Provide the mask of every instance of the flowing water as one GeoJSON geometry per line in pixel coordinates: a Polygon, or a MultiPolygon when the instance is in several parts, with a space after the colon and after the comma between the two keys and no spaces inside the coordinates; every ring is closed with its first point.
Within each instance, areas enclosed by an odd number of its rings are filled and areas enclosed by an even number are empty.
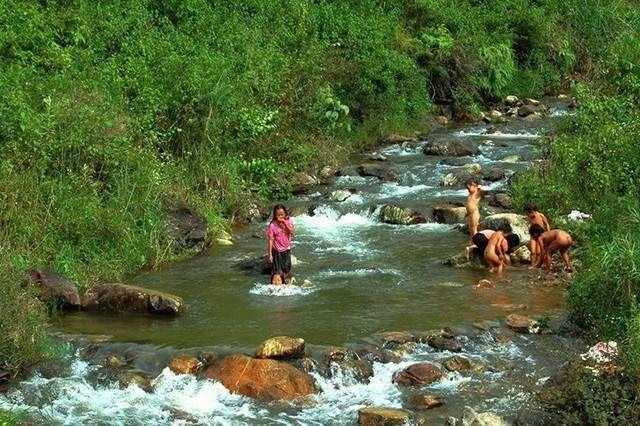
{"type": "MultiPolygon", "coordinates": [[[[143,316],[93,315],[80,312],[61,316],[55,327],[69,334],[110,336],[110,350],[134,350],[138,369],[156,376],[151,393],[134,386],[122,388],[98,366],[80,355],[69,356],[67,367],[53,375],[37,373],[0,399],[0,408],[24,408],[36,423],[151,424],[306,424],[353,423],[358,408],[371,404],[398,407],[403,405],[404,392],[391,382],[391,374],[417,360],[440,360],[444,355],[420,344],[396,362],[374,364],[374,375],[368,383],[358,382],[350,371],[338,369],[330,378],[316,373],[316,382],[322,390],[315,403],[306,408],[260,403],[228,392],[221,384],[188,376],[177,376],[162,367],[174,349],[203,348],[218,352],[251,352],[262,340],[274,335],[295,335],[314,345],[347,345],[383,330],[426,330],[503,318],[513,312],[536,316],[563,311],[563,289],[543,284],[525,269],[510,268],[491,291],[476,291],[472,285],[481,278],[493,278],[484,270],[445,267],[440,261],[462,251],[469,237],[452,226],[432,223],[408,226],[387,225],[377,219],[377,207],[390,202],[428,214],[433,205],[449,201],[464,201],[466,192],[462,187],[441,187],[442,177],[459,167],[442,164],[443,157],[424,156],[421,144],[383,146],[380,151],[388,160],[382,164],[398,173],[398,182],[382,182],[375,178],[352,175],[338,177],[331,185],[317,188],[317,193],[289,201],[295,211],[314,211],[294,216],[297,231],[294,253],[300,262],[295,268],[298,283],[309,279],[310,286],[276,287],[265,284],[268,277],[238,269],[239,262],[264,253],[263,222],[236,231],[233,246],[213,247],[210,254],[131,278],[132,283],[180,295],[190,307],[186,315],[172,319],[143,316]],[[327,201],[329,192],[342,188],[356,189],[357,193],[341,203],[327,201]]],[[[558,364],[558,360],[575,352],[575,342],[555,337],[512,337],[505,343],[487,330],[463,341],[466,355],[499,368],[475,378],[452,373],[432,389],[448,397],[446,406],[434,418],[461,412],[465,404],[509,415],[558,364]]],[[[528,168],[537,155],[536,143],[567,110],[557,103],[548,118],[532,122],[514,120],[491,129],[484,125],[438,130],[427,139],[473,139],[481,144],[481,154],[462,161],[506,169],[508,175],[528,168]]],[[[491,190],[504,188],[506,180],[490,184],[491,190]]],[[[354,164],[364,161],[354,157],[354,164]]]]}

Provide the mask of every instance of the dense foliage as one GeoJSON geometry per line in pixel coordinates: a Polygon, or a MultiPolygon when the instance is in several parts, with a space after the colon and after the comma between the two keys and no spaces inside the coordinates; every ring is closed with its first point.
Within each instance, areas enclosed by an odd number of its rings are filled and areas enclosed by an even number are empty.
{"type": "Polygon", "coordinates": [[[594,218],[584,224],[576,225],[567,224],[578,238],[581,246],[580,259],[582,265],[570,289],[569,299],[574,319],[594,333],[594,338],[619,340],[623,345],[623,352],[629,368],[640,369],[640,186],[640,12],[637,8],[606,8],[603,21],[617,24],[602,28],[585,40],[591,40],[585,47],[594,53],[590,67],[597,77],[589,86],[577,85],[576,90],[581,106],[578,116],[568,121],[547,149],[549,164],[542,169],[534,170],[521,178],[514,187],[514,196],[520,205],[531,199],[558,219],[574,209],[592,214],[594,218]]]}

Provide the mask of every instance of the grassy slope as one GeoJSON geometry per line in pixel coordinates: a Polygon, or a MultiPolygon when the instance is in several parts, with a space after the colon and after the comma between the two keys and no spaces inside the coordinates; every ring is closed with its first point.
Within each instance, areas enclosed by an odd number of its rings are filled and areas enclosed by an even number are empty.
{"type": "MultiPolygon", "coordinates": [[[[506,95],[538,96],[558,89],[572,72],[592,77],[599,58],[606,57],[600,31],[625,23],[624,2],[588,5],[578,0],[514,0],[500,1],[409,0],[395,3],[370,0],[340,2],[291,0],[210,2],[202,0],[92,2],[83,0],[25,2],[10,0],[3,2],[0,17],[0,218],[0,317],[11,306],[26,300],[15,275],[31,267],[49,266],[85,286],[98,279],[112,279],[177,257],[165,233],[166,209],[185,202],[205,216],[214,230],[225,225],[225,218],[243,214],[256,195],[265,200],[289,192],[288,176],[297,171],[333,163],[390,131],[418,127],[438,102],[446,101],[461,118],[506,95]]],[[[23,322],[2,316],[3,333],[16,337],[0,344],[0,363],[12,353],[26,356],[10,364],[17,367],[36,356],[42,335],[42,310],[31,309],[23,322]]]]}

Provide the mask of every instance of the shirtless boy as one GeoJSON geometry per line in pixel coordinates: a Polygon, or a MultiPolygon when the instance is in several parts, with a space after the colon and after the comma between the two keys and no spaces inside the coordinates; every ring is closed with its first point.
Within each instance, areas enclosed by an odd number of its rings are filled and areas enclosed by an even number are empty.
{"type": "Polygon", "coordinates": [[[537,224],[533,224],[529,230],[532,240],[536,240],[540,250],[540,256],[536,263],[531,265],[535,267],[541,267],[544,261],[545,269],[549,271],[551,268],[551,262],[553,253],[560,252],[567,272],[572,272],[572,264],[568,252],[574,242],[572,238],[567,232],[557,229],[545,231],[543,227],[537,224]]]}
{"type": "Polygon", "coordinates": [[[478,230],[480,219],[479,204],[482,197],[482,191],[480,186],[476,180],[472,178],[467,181],[466,186],[469,194],[467,199],[466,210],[467,221],[470,238],[471,240],[478,230]]]}
{"type": "MultiPolygon", "coordinates": [[[[527,204],[525,207],[525,211],[528,219],[530,223],[530,230],[533,225],[537,225],[541,227],[545,232],[550,230],[550,226],[548,221],[545,215],[539,212],[537,207],[532,204],[527,204]]],[[[537,243],[535,239],[531,238],[529,246],[531,254],[531,268],[538,263],[538,259],[541,254],[540,248],[537,243]]]]}
{"type": "Polygon", "coordinates": [[[511,263],[508,253],[517,247],[520,241],[519,237],[515,234],[511,233],[505,234],[501,231],[495,231],[488,240],[484,253],[484,258],[490,268],[490,272],[494,272],[501,273],[505,265],[510,265],[511,263]]]}

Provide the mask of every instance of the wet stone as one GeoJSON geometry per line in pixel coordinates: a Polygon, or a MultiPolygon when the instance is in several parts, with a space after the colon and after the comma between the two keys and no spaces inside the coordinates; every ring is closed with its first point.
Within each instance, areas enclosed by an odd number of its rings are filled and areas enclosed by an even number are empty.
{"type": "Polygon", "coordinates": [[[412,365],[394,374],[393,378],[393,382],[399,385],[406,386],[422,386],[430,384],[440,380],[443,376],[443,372],[435,365],[429,362],[420,362],[412,365]]]}
{"type": "Polygon", "coordinates": [[[173,358],[170,362],[168,368],[176,374],[196,374],[202,366],[202,362],[195,357],[187,356],[179,356],[173,358]]]}
{"type": "Polygon", "coordinates": [[[366,407],[358,410],[358,425],[363,426],[383,426],[404,425],[408,423],[410,419],[410,413],[404,410],[392,408],[378,407],[366,407]]]}
{"type": "Polygon", "coordinates": [[[130,371],[131,372],[126,372],[121,375],[118,380],[119,385],[123,388],[126,388],[132,386],[136,386],[146,392],[152,392],[152,380],[143,373],[130,371]]]}
{"type": "Polygon", "coordinates": [[[299,358],[303,356],[305,351],[305,341],[300,338],[294,338],[286,336],[277,336],[264,341],[258,348],[255,353],[256,358],[263,358],[282,359],[299,358]]]}
{"type": "Polygon", "coordinates": [[[538,325],[537,321],[531,319],[523,315],[515,314],[511,314],[505,319],[505,324],[511,329],[517,332],[522,333],[536,333],[538,330],[538,325]]]}
{"type": "Polygon", "coordinates": [[[460,372],[483,371],[483,366],[465,357],[456,355],[456,356],[451,357],[444,361],[443,366],[449,371],[460,372]]]}
{"type": "Polygon", "coordinates": [[[428,345],[437,350],[446,350],[452,352],[458,352],[462,351],[462,347],[461,343],[457,341],[457,339],[450,337],[441,336],[435,335],[437,336],[432,336],[427,339],[428,345]]]}
{"type": "Polygon", "coordinates": [[[439,407],[444,405],[444,401],[442,397],[438,395],[432,394],[414,394],[409,398],[408,405],[410,409],[420,411],[428,410],[439,407]]]}

